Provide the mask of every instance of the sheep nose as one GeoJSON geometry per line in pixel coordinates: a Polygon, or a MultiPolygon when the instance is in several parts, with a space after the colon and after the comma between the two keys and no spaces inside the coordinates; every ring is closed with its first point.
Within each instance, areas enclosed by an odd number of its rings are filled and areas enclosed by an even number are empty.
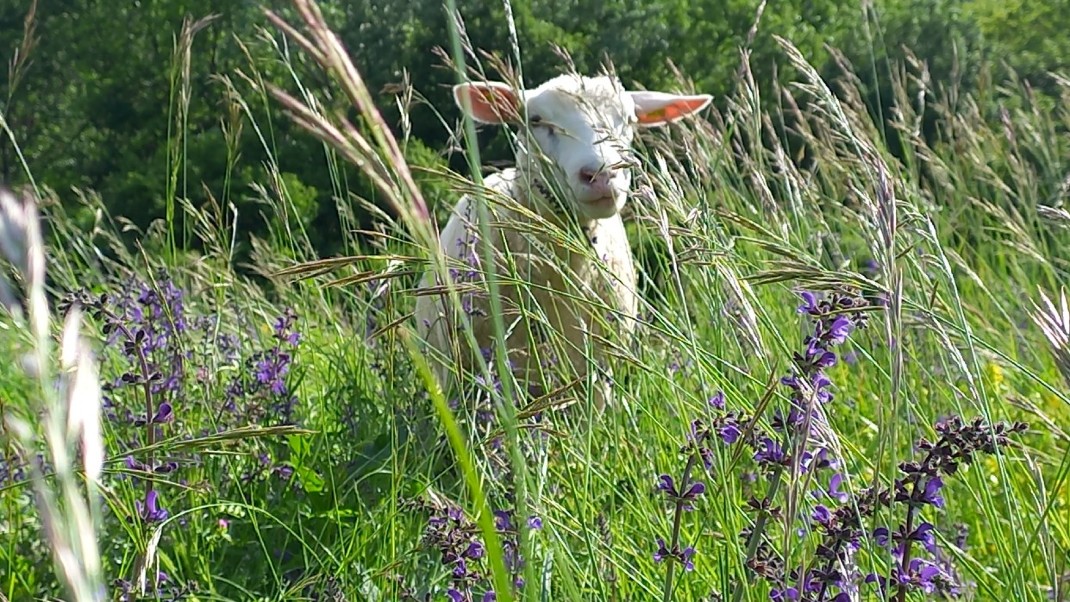
{"type": "Polygon", "coordinates": [[[579,176],[581,183],[588,187],[591,191],[599,196],[612,196],[612,190],[611,183],[613,175],[612,170],[604,166],[590,166],[580,169],[579,176]]]}

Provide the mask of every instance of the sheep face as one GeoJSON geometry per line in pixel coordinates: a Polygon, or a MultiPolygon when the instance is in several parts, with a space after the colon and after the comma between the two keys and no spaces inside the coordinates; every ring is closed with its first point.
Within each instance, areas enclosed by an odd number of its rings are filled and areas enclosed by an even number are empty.
{"type": "Polygon", "coordinates": [[[568,192],[575,212],[588,219],[611,218],[623,208],[631,185],[630,154],[636,126],[657,126],[672,122],[700,110],[710,103],[711,97],[707,95],[686,96],[655,92],[631,92],[624,90],[618,79],[607,76],[589,77],[567,74],[552,79],[532,90],[515,91],[509,85],[499,82],[464,83],[454,87],[454,96],[458,106],[478,122],[496,124],[519,124],[526,118],[528,127],[521,128],[517,160],[518,166],[530,184],[546,183],[552,177],[563,191],[568,192]]]}

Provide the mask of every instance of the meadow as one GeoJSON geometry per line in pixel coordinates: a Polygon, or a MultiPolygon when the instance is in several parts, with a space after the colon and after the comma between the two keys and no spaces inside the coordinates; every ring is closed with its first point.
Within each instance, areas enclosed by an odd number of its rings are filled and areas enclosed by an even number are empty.
{"type": "MultiPolygon", "coordinates": [[[[6,196],[0,220],[0,303],[0,413],[0,599],[161,600],[822,600],[1070,601],[1070,319],[1065,292],[1070,266],[1070,81],[1054,102],[1013,77],[968,90],[930,78],[922,62],[906,61],[883,73],[894,110],[875,118],[848,63],[833,83],[785,38],[778,49],[799,76],[774,88],[775,110],[767,109],[743,51],[733,91],[700,116],[641,136],[641,169],[627,219],[643,290],[641,337],[616,353],[616,404],[599,413],[580,385],[534,400],[498,377],[494,359],[461,392],[437,387],[412,333],[413,287],[425,269],[443,269],[431,226],[468,185],[467,174],[408,165],[404,123],[391,134],[364,84],[313,5],[296,0],[297,14],[268,20],[290,45],[275,58],[283,64],[301,54],[322,68],[323,77],[285,91],[243,72],[253,94],[230,96],[223,129],[256,133],[271,177],[249,189],[265,217],[299,212],[286,164],[323,160],[332,166],[343,253],[321,258],[302,223],[279,219],[238,258],[241,221],[232,203],[189,203],[176,193],[165,216],[142,231],[91,191],[78,194],[78,212],[22,161],[29,184],[6,196]],[[288,155],[254,108],[277,105],[323,146],[321,156],[288,155]],[[350,197],[341,164],[357,164],[379,192],[375,204],[350,197]],[[327,111],[323,97],[344,98],[350,112],[327,111]],[[372,230],[355,225],[364,211],[377,217],[372,230]],[[430,186],[448,204],[428,207],[430,186]]],[[[495,76],[501,62],[482,57],[455,28],[444,61],[462,74],[495,76]]],[[[481,163],[473,126],[448,107],[437,107],[470,162],[481,163]]],[[[176,115],[187,99],[178,60],[176,115]]],[[[178,158],[166,175],[171,190],[183,168],[178,158]]],[[[228,171],[247,160],[227,146],[228,171]]],[[[417,93],[400,90],[399,106],[417,93]]]]}

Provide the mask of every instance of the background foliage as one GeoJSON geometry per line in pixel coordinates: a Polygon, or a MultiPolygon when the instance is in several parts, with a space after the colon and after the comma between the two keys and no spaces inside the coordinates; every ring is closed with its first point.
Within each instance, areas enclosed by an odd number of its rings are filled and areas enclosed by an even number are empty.
{"type": "MultiPolygon", "coordinates": [[[[117,4],[87,0],[64,0],[37,4],[31,49],[16,81],[0,78],[0,112],[37,176],[74,208],[75,188],[97,191],[114,214],[125,216],[143,230],[178,196],[204,207],[209,196],[237,205],[241,232],[265,233],[276,216],[263,219],[249,185],[269,180],[264,164],[273,153],[300,201],[292,218],[309,227],[311,242],[321,253],[337,252],[340,238],[330,162],[315,159],[323,150],[271,108],[252,107],[265,132],[236,128],[235,94],[249,91],[239,72],[291,88],[299,81],[318,83],[312,72],[293,72],[278,58],[291,52],[264,34],[259,3],[183,0],[117,4]],[[198,19],[216,15],[194,38],[189,58],[188,110],[180,116],[182,88],[176,39],[186,18],[198,19]],[[234,146],[242,159],[237,168],[225,159],[234,146]],[[177,150],[166,142],[176,131],[183,134],[177,150]]],[[[1055,92],[1051,72],[1066,68],[1070,39],[1058,33],[1070,26],[1066,4],[992,0],[889,0],[858,4],[827,0],[780,0],[764,8],[756,32],[757,0],[535,0],[513,3],[526,79],[531,85],[558,73],[563,65],[552,45],[566,49],[581,71],[595,71],[608,56],[625,82],[656,89],[675,85],[670,60],[700,90],[715,94],[720,107],[736,84],[740,49],[747,46],[764,107],[777,105],[770,83],[788,81],[794,74],[775,44],[774,35],[788,38],[828,77],[842,72],[826,47],[840,48],[863,82],[873,112],[887,111],[892,96],[886,75],[907,48],[928,66],[930,83],[938,89],[957,79],[968,93],[1000,79],[1004,62],[1039,91],[1055,92]]],[[[450,153],[449,128],[458,117],[447,92],[454,78],[433,49],[447,41],[445,14],[438,0],[325,0],[320,3],[363,71],[390,121],[401,128],[395,84],[408,81],[427,102],[414,105],[405,128],[410,156],[417,164],[463,166],[463,159],[450,153]]],[[[502,3],[465,1],[459,6],[474,46],[511,58],[502,3]]],[[[0,56],[17,58],[30,1],[1,0],[0,9],[0,56]]],[[[19,184],[28,179],[12,144],[0,145],[0,180],[19,184]]],[[[491,128],[484,134],[488,163],[509,158],[504,138],[491,128]]],[[[352,172],[350,191],[374,201],[374,192],[352,172]]],[[[275,0],[264,4],[286,14],[286,3],[275,0]]]]}

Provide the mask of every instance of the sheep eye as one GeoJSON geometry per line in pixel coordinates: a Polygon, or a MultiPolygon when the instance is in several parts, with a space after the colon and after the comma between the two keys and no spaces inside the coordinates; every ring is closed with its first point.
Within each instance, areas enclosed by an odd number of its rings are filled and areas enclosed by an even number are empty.
{"type": "Polygon", "coordinates": [[[555,134],[555,129],[552,124],[544,121],[542,117],[537,115],[529,117],[529,126],[534,129],[535,128],[543,128],[550,134],[555,134]]]}

